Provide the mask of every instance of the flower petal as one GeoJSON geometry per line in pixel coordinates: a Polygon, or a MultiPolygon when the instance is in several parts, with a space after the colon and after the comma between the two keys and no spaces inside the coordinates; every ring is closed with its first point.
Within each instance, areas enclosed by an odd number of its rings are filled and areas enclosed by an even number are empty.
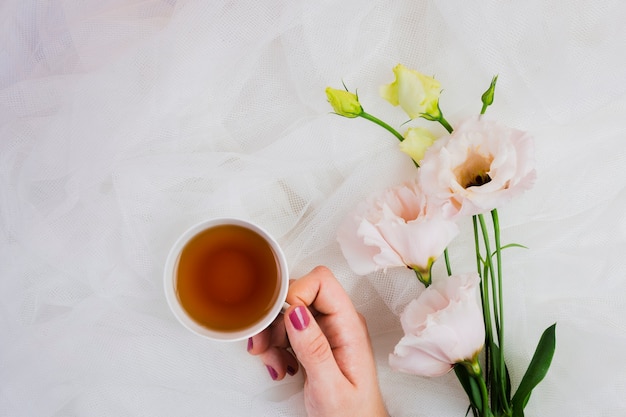
{"type": "Polygon", "coordinates": [[[430,264],[442,254],[447,246],[459,232],[458,226],[454,222],[439,218],[422,217],[405,223],[400,223],[387,219],[382,220],[378,225],[381,235],[395,251],[401,255],[405,265],[418,268],[424,270],[429,269],[430,264]]]}
{"type": "Polygon", "coordinates": [[[355,215],[346,219],[339,227],[338,232],[337,239],[340,245],[341,250],[351,269],[359,275],[366,275],[377,270],[379,268],[378,264],[374,261],[374,257],[380,252],[380,248],[366,243],[362,237],[364,232],[359,233],[362,224],[365,223],[363,228],[367,228],[367,222],[355,215]]]}
{"type": "Polygon", "coordinates": [[[428,352],[415,347],[415,344],[411,337],[404,337],[394,349],[394,353],[389,355],[389,364],[391,368],[397,371],[428,377],[434,377],[443,375],[452,369],[452,365],[435,357],[428,352]]]}

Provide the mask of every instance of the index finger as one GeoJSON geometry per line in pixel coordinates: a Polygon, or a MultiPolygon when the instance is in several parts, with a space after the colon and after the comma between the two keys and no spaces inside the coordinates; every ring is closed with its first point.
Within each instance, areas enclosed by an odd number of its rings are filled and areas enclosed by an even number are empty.
{"type": "Polygon", "coordinates": [[[308,274],[293,282],[289,288],[287,298],[287,302],[292,305],[300,305],[313,306],[319,313],[327,315],[344,314],[356,316],[356,311],[350,298],[333,274],[327,267],[321,266],[317,266],[308,274]]]}
{"type": "Polygon", "coordinates": [[[376,381],[375,369],[367,327],[363,318],[357,312],[349,296],[330,270],[322,266],[318,266],[308,274],[294,282],[289,289],[287,300],[292,306],[299,305],[311,306],[321,314],[316,320],[327,339],[336,362],[344,376],[354,385],[371,380],[376,381]]]}

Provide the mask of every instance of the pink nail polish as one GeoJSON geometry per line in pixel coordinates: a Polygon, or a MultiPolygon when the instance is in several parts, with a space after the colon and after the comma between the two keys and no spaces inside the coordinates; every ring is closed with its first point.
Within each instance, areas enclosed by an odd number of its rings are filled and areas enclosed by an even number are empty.
{"type": "Polygon", "coordinates": [[[307,309],[303,306],[298,306],[292,310],[289,315],[290,320],[295,329],[300,330],[304,330],[309,324],[309,317],[307,309]]]}
{"type": "Polygon", "coordinates": [[[250,337],[247,342],[247,351],[250,352],[253,348],[253,341],[252,337],[250,337]]]}
{"type": "Polygon", "coordinates": [[[270,376],[273,379],[271,380],[275,380],[278,378],[278,374],[276,370],[272,367],[268,365],[266,365],[266,367],[270,376]]]}

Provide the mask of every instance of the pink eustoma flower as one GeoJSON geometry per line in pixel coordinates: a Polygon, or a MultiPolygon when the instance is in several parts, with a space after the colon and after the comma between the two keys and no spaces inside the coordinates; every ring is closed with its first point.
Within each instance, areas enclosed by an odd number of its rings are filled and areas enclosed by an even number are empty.
{"type": "Polygon", "coordinates": [[[418,276],[427,286],[430,282],[430,270],[433,263],[442,253],[459,231],[458,226],[452,221],[442,218],[437,210],[430,207],[416,180],[391,188],[378,195],[371,197],[357,208],[356,212],[339,227],[338,239],[343,253],[349,265],[357,274],[364,275],[379,270],[394,267],[408,267],[418,272],[418,276]]]}
{"type": "Polygon", "coordinates": [[[389,358],[389,364],[395,370],[426,377],[439,376],[451,370],[456,363],[473,361],[484,345],[485,331],[479,295],[479,276],[475,273],[438,278],[415,299],[408,304],[401,316],[401,322],[405,335],[396,346],[389,358]]]}
{"type": "Polygon", "coordinates": [[[419,175],[422,188],[432,199],[442,204],[444,215],[451,217],[484,213],[498,207],[523,191],[532,187],[536,174],[534,167],[534,143],[532,137],[522,131],[503,126],[493,121],[475,118],[471,118],[464,121],[449,135],[440,138],[427,150],[422,161],[419,175]]]}

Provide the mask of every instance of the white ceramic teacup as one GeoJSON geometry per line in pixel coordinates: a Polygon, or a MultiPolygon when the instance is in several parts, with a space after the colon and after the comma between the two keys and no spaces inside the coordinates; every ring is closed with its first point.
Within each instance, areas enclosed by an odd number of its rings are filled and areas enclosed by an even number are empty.
{"type": "MultiPolygon", "coordinates": [[[[169,306],[174,315],[182,325],[196,334],[217,341],[236,341],[248,338],[266,329],[280,313],[286,298],[289,282],[288,269],[285,256],[277,242],[269,233],[259,226],[245,220],[234,218],[216,218],[201,222],[190,228],[182,234],[172,247],[166,260],[164,272],[164,285],[165,295],[169,306]],[[179,291],[185,284],[179,288],[179,270],[181,258],[181,254],[189,252],[190,242],[198,242],[199,236],[206,236],[218,230],[238,230],[237,227],[246,229],[262,239],[271,250],[275,264],[276,278],[275,289],[264,311],[257,320],[244,327],[233,330],[226,330],[218,328],[213,328],[193,318],[189,308],[184,306],[179,291]],[[229,229],[220,226],[238,226],[229,229]]],[[[229,267],[224,268],[216,276],[204,277],[208,280],[220,279],[227,280],[219,285],[238,285],[239,289],[246,286],[252,288],[257,284],[258,277],[255,273],[256,269],[251,267],[246,270],[250,273],[245,282],[232,284],[228,269],[229,267]]],[[[233,264],[235,270],[242,270],[240,262],[233,264]]],[[[223,260],[225,256],[219,256],[213,260],[218,263],[223,260]]],[[[259,240],[250,234],[253,240],[259,240]]],[[[190,255],[184,255],[188,260],[190,255]]]]}

